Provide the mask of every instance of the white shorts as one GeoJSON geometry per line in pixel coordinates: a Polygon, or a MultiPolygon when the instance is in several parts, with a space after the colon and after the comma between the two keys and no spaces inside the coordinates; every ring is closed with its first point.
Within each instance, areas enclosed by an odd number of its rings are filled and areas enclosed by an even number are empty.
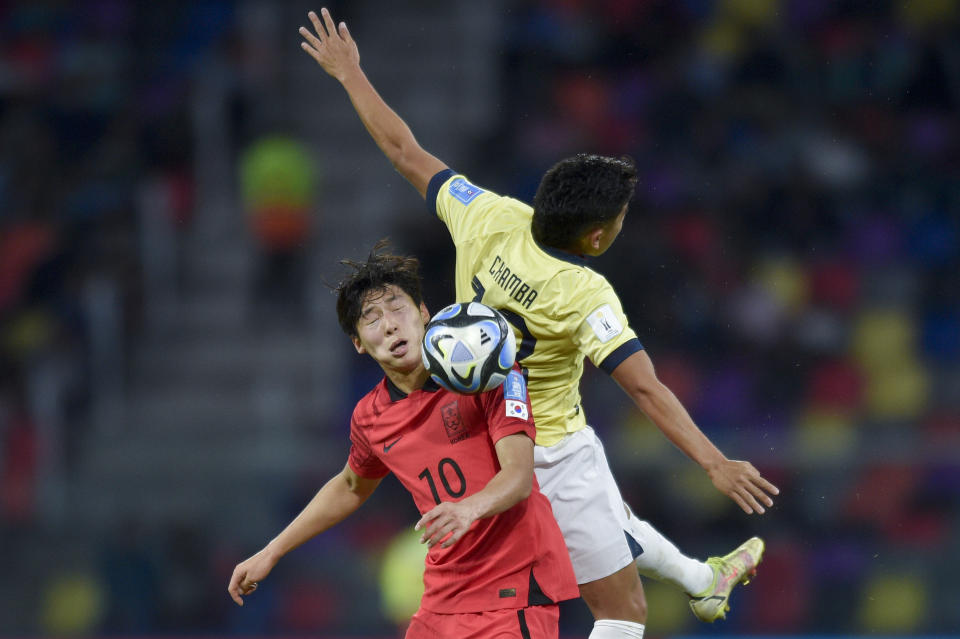
{"type": "Polygon", "coordinates": [[[642,551],[638,543],[628,535],[627,514],[622,497],[609,468],[602,444],[591,427],[567,435],[558,443],[550,447],[534,446],[534,468],[541,491],[549,500],[567,546],[578,583],[582,584],[606,577],[629,565],[642,551]]]}

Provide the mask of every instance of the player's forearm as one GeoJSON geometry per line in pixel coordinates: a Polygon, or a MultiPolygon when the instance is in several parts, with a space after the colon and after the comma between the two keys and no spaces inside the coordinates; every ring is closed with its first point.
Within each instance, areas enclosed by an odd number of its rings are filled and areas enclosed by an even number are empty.
{"type": "Polygon", "coordinates": [[[727,460],[724,456],[702,432],[693,421],[683,406],[670,389],[660,382],[656,376],[652,362],[645,351],[641,350],[629,356],[612,372],[612,377],[631,398],[640,409],[648,416],[670,441],[689,457],[709,472],[727,460]]]}
{"type": "Polygon", "coordinates": [[[402,118],[386,104],[361,69],[358,65],[340,80],[363,124],[377,145],[401,174],[408,178],[407,161],[413,152],[420,149],[412,131],[402,118]]]}
{"type": "Polygon", "coordinates": [[[654,423],[668,439],[689,457],[706,470],[711,469],[725,460],[725,456],[706,436],[696,425],[686,410],[670,389],[658,382],[651,388],[638,389],[631,394],[636,404],[654,423]]]}
{"type": "Polygon", "coordinates": [[[321,533],[336,525],[358,509],[369,495],[353,491],[345,475],[340,473],[327,482],[295,519],[276,537],[270,541],[265,549],[268,554],[276,560],[321,533]]]}
{"type": "Polygon", "coordinates": [[[514,467],[502,468],[487,484],[482,490],[463,500],[463,503],[468,504],[474,520],[488,517],[498,514],[507,510],[529,496],[532,488],[533,472],[531,463],[530,468],[514,467]]]}

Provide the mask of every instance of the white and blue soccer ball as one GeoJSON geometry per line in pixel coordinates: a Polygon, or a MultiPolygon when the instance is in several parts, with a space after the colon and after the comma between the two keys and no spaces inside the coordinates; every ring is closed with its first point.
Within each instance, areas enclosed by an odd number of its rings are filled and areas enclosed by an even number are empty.
{"type": "Polygon", "coordinates": [[[422,360],[433,380],[442,387],[450,391],[463,394],[475,394],[494,389],[502,383],[513,366],[516,355],[516,343],[512,328],[502,314],[494,309],[478,302],[461,303],[453,304],[436,313],[427,324],[421,347],[422,360]]]}

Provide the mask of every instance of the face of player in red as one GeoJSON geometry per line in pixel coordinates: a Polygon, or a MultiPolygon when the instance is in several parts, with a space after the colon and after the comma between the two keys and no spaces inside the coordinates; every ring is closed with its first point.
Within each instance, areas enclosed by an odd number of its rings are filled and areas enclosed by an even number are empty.
{"type": "Polygon", "coordinates": [[[419,372],[423,367],[421,358],[420,345],[429,316],[426,306],[422,303],[418,306],[408,294],[395,285],[389,285],[383,290],[370,292],[364,301],[357,327],[358,336],[352,339],[358,353],[370,355],[394,381],[396,376],[405,377],[419,372]]]}

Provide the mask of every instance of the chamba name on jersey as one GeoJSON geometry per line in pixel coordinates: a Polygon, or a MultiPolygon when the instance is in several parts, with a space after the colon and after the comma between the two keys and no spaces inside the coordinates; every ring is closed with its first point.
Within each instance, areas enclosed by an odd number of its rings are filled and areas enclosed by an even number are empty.
{"type": "Polygon", "coordinates": [[[569,433],[586,427],[586,419],[580,403],[579,382],[583,372],[584,355],[609,374],[627,357],[643,348],[627,321],[616,293],[606,279],[588,266],[587,259],[537,244],[531,233],[532,208],[526,203],[496,194],[471,184],[466,178],[448,169],[433,176],[427,191],[427,204],[447,226],[456,247],[456,301],[478,300],[503,312],[516,331],[519,364],[528,370],[530,401],[537,427],[536,444],[550,447],[569,433]]]}

